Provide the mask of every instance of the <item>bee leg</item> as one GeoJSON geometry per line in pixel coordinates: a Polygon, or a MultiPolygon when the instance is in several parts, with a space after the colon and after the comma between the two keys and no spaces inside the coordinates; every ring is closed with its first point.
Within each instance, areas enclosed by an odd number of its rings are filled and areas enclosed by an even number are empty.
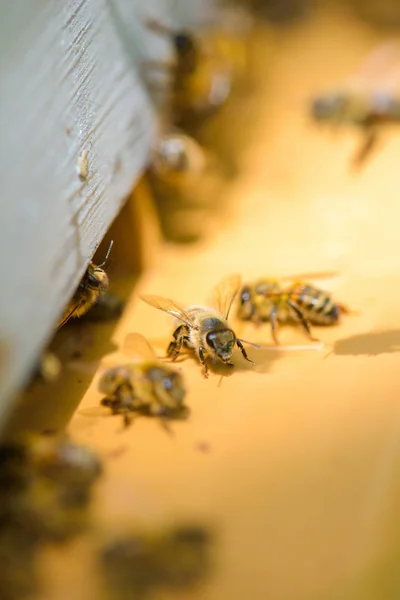
{"type": "Polygon", "coordinates": [[[101,400],[101,405],[106,407],[113,408],[115,404],[115,400],[111,398],[106,397],[101,400]]]}
{"type": "Polygon", "coordinates": [[[374,129],[367,129],[364,133],[365,137],[360,147],[356,153],[352,160],[352,169],[357,170],[363,166],[368,156],[376,145],[378,138],[377,131],[374,129]]]}
{"type": "Polygon", "coordinates": [[[350,308],[345,305],[341,304],[339,304],[337,305],[341,313],[346,314],[351,314],[353,312],[350,308]]]}
{"type": "Polygon", "coordinates": [[[270,313],[270,317],[271,331],[272,337],[276,345],[280,344],[277,334],[278,324],[277,313],[278,309],[277,305],[274,305],[270,313]]]}
{"type": "Polygon", "coordinates": [[[176,360],[182,348],[183,342],[189,338],[185,335],[187,332],[187,328],[184,326],[180,326],[174,331],[173,335],[173,339],[169,345],[167,351],[167,356],[172,356],[172,361],[176,360]]]}
{"type": "Polygon", "coordinates": [[[311,341],[319,342],[320,340],[312,336],[310,325],[306,319],[305,318],[302,312],[298,306],[292,301],[289,299],[287,299],[287,303],[295,313],[304,329],[307,335],[311,341]]]}
{"type": "Polygon", "coordinates": [[[204,348],[200,346],[198,351],[198,355],[199,359],[202,364],[204,368],[204,377],[207,378],[208,378],[209,374],[208,373],[208,369],[206,361],[204,351],[205,353],[205,349],[204,348]]]}
{"type": "Polygon", "coordinates": [[[133,416],[129,411],[125,411],[123,415],[123,417],[124,427],[126,428],[130,426],[133,420],[133,416]]]}
{"type": "Polygon", "coordinates": [[[151,59],[146,59],[148,60],[143,60],[141,64],[142,68],[146,70],[157,69],[168,71],[172,71],[175,70],[176,66],[175,62],[170,61],[166,61],[151,59]]]}
{"type": "MultiPolygon", "coordinates": [[[[249,358],[243,345],[241,341],[237,339],[236,341],[237,345],[241,351],[242,354],[244,358],[254,366],[255,364],[255,362],[249,358]]],[[[227,365],[233,367],[234,365],[230,363],[226,363],[229,364],[227,365]]]]}

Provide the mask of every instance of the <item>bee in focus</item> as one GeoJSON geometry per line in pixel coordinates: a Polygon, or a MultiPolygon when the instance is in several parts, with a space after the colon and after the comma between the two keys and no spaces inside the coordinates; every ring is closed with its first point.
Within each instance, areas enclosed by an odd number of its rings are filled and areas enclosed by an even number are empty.
{"type": "Polygon", "coordinates": [[[350,126],[359,130],[362,135],[362,142],[353,159],[353,166],[357,168],[363,165],[366,159],[377,144],[383,126],[400,124],[400,91],[398,86],[400,71],[400,53],[398,45],[390,42],[380,46],[368,56],[364,64],[357,74],[335,90],[329,90],[312,99],[310,110],[311,116],[315,122],[330,124],[335,127],[344,126],[350,126]]]}
{"type": "Polygon", "coordinates": [[[171,315],[180,323],[176,328],[173,334],[173,339],[169,345],[167,353],[172,359],[176,360],[183,347],[192,349],[204,368],[204,376],[208,378],[208,369],[206,358],[209,357],[215,362],[219,360],[228,366],[232,367],[231,358],[236,344],[239,348],[244,358],[253,365],[255,364],[247,355],[243,343],[251,344],[237,338],[227,320],[234,300],[240,288],[241,278],[236,274],[225,279],[214,288],[213,295],[217,309],[206,308],[199,306],[192,306],[185,309],[172,300],[153,295],[141,296],[141,299],[150,305],[171,315]]]}
{"type": "Polygon", "coordinates": [[[211,566],[211,534],[204,526],[183,524],[165,530],[150,532],[135,531],[107,544],[100,553],[101,570],[114,591],[120,592],[122,598],[126,598],[129,592],[134,593],[135,597],[147,597],[151,591],[162,588],[174,590],[188,588],[203,579],[209,571],[211,566]]]}
{"type": "Polygon", "coordinates": [[[173,123],[185,125],[187,119],[191,121],[194,115],[203,115],[213,111],[225,103],[231,93],[232,79],[232,68],[226,55],[212,40],[202,40],[189,31],[176,31],[154,19],[147,19],[145,23],[147,27],[157,33],[168,37],[172,41],[174,52],[174,59],[172,64],[167,64],[157,61],[151,61],[148,66],[168,68],[172,76],[171,86],[172,114],[171,119],[173,123]]]}
{"type": "Polygon", "coordinates": [[[108,289],[109,281],[107,274],[105,271],[109,263],[108,259],[112,248],[113,242],[111,242],[104,261],[99,265],[95,265],[92,261],[89,265],[78,287],[71,300],[67,306],[57,328],[61,327],[71,318],[75,318],[80,317],[86,313],[96,302],[100,296],[106,293],[108,289]]]}
{"type": "Polygon", "coordinates": [[[175,418],[185,418],[188,414],[188,408],[183,404],[186,393],[182,375],[159,361],[153,349],[144,337],[136,333],[127,335],[124,346],[124,351],[130,358],[130,363],[108,369],[101,377],[99,381],[99,391],[107,396],[101,401],[102,405],[110,408],[113,414],[123,414],[125,427],[130,424],[134,413],[156,416],[162,419],[175,418]]]}
{"type": "Polygon", "coordinates": [[[338,324],[341,315],[349,312],[348,308],[334,301],[329,293],[321,290],[308,283],[296,281],[287,286],[284,285],[283,280],[271,279],[262,279],[252,284],[243,286],[240,295],[240,300],[237,313],[238,319],[252,321],[257,324],[265,322],[270,322],[272,336],[275,343],[279,344],[277,332],[279,323],[300,323],[309,339],[313,341],[319,341],[312,336],[310,324],[326,326],[338,324]]]}

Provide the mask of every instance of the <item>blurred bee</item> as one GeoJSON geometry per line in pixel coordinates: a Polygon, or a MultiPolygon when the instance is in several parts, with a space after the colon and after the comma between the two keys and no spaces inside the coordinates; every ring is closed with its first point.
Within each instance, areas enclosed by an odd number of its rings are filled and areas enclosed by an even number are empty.
{"type": "Polygon", "coordinates": [[[390,42],[379,46],[367,59],[358,73],[338,89],[328,91],[314,98],[311,103],[310,110],[312,118],[319,123],[329,123],[336,127],[346,125],[355,127],[361,132],[363,140],[353,159],[353,166],[357,168],[363,165],[366,159],[377,144],[381,130],[384,125],[400,124],[400,95],[398,86],[400,73],[400,50],[398,44],[390,42]]]}
{"type": "Polygon", "coordinates": [[[188,415],[188,408],[183,404],[186,392],[181,374],[167,366],[160,363],[153,349],[144,337],[137,333],[127,335],[124,346],[124,352],[130,356],[130,363],[108,369],[101,377],[99,381],[99,391],[107,396],[101,401],[102,405],[110,408],[113,414],[123,414],[125,427],[129,425],[134,413],[146,414],[156,416],[162,419],[175,418],[182,418],[188,415]]]}
{"type": "Polygon", "coordinates": [[[35,365],[31,376],[27,385],[28,387],[36,381],[40,381],[46,383],[51,383],[57,380],[61,372],[62,368],[60,359],[51,351],[45,351],[38,359],[35,365]]]}
{"type": "Polygon", "coordinates": [[[205,170],[207,162],[206,154],[198,143],[191,137],[180,132],[171,132],[160,137],[153,148],[151,168],[154,173],[164,182],[170,184],[180,184],[183,182],[196,180],[202,175],[205,170]]]}
{"type": "Polygon", "coordinates": [[[107,274],[104,269],[109,265],[109,256],[114,242],[111,242],[104,261],[99,265],[95,265],[92,261],[89,265],[78,287],[71,300],[67,306],[57,328],[61,327],[71,318],[76,318],[85,314],[96,302],[100,296],[106,293],[108,289],[109,281],[107,274]]]}
{"type": "Polygon", "coordinates": [[[174,60],[172,64],[165,63],[158,61],[148,61],[148,66],[168,68],[172,75],[171,88],[172,113],[171,118],[172,122],[185,125],[187,119],[192,120],[194,115],[203,115],[213,111],[225,103],[231,92],[233,68],[226,54],[216,43],[212,44],[212,40],[201,40],[191,32],[185,31],[176,31],[154,19],[146,19],[145,23],[148,28],[159,34],[166,36],[172,40],[174,51],[174,60]]]}
{"type": "Polygon", "coordinates": [[[102,467],[97,455],[87,448],[73,442],[66,436],[43,435],[33,438],[28,447],[28,456],[33,466],[43,476],[55,481],[68,485],[90,486],[102,474],[102,467]]]}
{"type": "Polygon", "coordinates": [[[28,434],[0,445],[0,520],[3,525],[2,534],[6,531],[22,533],[26,539],[35,545],[45,541],[63,541],[82,531],[87,525],[87,510],[89,505],[91,488],[101,473],[101,465],[97,457],[87,449],[74,443],[64,436],[28,434]]]}
{"type": "Polygon", "coordinates": [[[135,531],[107,544],[100,552],[101,570],[107,579],[117,597],[125,598],[129,596],[129,592],[140,598],[147,597],[151,591],[162,588],[179,589],[185,589],[195,584],[209,572],[211,565],[211,533],[201,525],[179,525],[165,530],[150,532],[135,531]]]}
{"type": "Polygon", "coordinates": [[[213,294],[217,310],[205,308],[200,306],[192,306],[184,309],[172,300],[153,295],[140,296],[142,300],[158,309],[168,313],[177,319],[178,325],[173,334],[173,339],[169,345],[167,353],[173,360],[177,359],[182,347],[192,349],[204,368],[204,376],[208,378],[208,369],[206,361],[207,356],[211,357],[213,361],[219,360],[228,366],[235,366],[230,362],[235,345],[239,347],[244,358],[250,363],[255,364],[247,355],[242,342],[256,346],[256,345],[237,338],[227,321],[233,302],[240,288],[241,280],[237,274],[225,279],[214,288],[213,294]]]}
{"type": "Polygon", "coordinates": [[[329,294],[307,283],[296,281],[285,287],[283,283],[285,278],[280,280],[274,279],[262,279],[252,284],[243,286],[240,295],[240,301],[237,314],[240,320],[250,320],[258,324],[268,321],[271,325],[272,336],[276,344],[279,344],[277,333],[278,323],[300,323],[309,339],[313,341],[319,341],[312,335],[310,324],[328,326],[337,324],[342,314],[348,313],[349,309],[343,305],[335,302],[329,294]]]}

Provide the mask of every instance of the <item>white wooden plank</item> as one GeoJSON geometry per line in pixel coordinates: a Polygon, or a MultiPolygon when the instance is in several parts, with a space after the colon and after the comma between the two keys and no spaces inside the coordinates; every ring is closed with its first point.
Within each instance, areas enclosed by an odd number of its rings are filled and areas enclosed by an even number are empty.
{"type": "Polygon", "coordinates": [[[119,37],[106,0],[77,0],[66,2],[23,0],[0,0],[0,69],[2,85],[0,168],[1,195],[0,214],[0,279],[2,283],[0,299],[0,342],[1,346],[0,419],[8,406],[12,396],[28,372],[36,354],[51,334],[58,317],[98,244],[145,163],[153,129],[152,109],[135,70],[119,37]],[[87,181],[81,181],[75,169],[81,150],[87,151],[89,169],[87,181]]]}

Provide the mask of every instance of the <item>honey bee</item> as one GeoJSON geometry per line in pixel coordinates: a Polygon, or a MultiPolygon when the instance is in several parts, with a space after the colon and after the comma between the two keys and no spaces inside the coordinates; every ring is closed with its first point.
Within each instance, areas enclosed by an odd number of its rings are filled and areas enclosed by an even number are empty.
{"type": "Polygon", "coordinates": [[[71,300],[67,306],[57,328],[61,328],[70,318],[75,318],[80,317],[86,313],[96,302],[100,296],[106,293],[108,289],[109,281],[107,274],[104,269],[107,268],[109,256],[114,242],[111,242],[104,261],[99,265],[95,265],[92,261],[88,266],[86,271],[78,287],[71,300]]]}
{"type": "Polygon", "coordinates": [[[234,275],[223,279],[214,289],[213,294],[217,310],[198,306],[192,306],[185,309],[172,300],[153,295],[141,296],[141,299],[150,305],[175,317],[179,324],[173,334],[173,339],[169,345],[167,352],[174,362],[177,358],[183,346],[192,350],[204,368],[204,377],[208,377],[207,356],[211,357],[214,363],[217,359],[230,367],[235,366],[230,362],[235,345],[239,347],[244,358],[253,365],[255,364],[247,355],[243,342],[257,347],[256,345],[236,337],[227,320],[234,300],[240,288],[241,280],[240,276],[234,275]]]}
{"type": "Polygon", "coordinates": [[[181,183],[188,180],[198,179],[205,170],[207,162],[206,154],[198,143],[191,137],[180,132],[173,132],[161,136],[153,149],[152,170],[157,176],[165,182],[171,184],[181,183]]]}
{"type": "Polygon", "coordinates": [[[186,392],[181,374],[167,366],[160,363],[153,349],[144,337],[137,333],[127,335],[124,345],[124,352],[130,356],[130,363],[110,368],[101,377],[99,381],[99,391],[107,396],[101,402],[103,406],[109,407],[113,414],[123,414],[125,427],[130,425],[133,413],[138,413],[156,416],[162,419],[185,417],[188,413],[188,408],[183,404],[186,392]]]}
{"type": "MultiPolygon", "coordinates": [[[[201,42],[199,38],[189,31],[176,31],[154,19],[148,19],[144,21],[148,28],[159,34],[167,36],[172,40],[175,55],[173,65],[168,65],[172,75],[171,89],[172,101],[172,122],[184,125],[186,117],[191,121],[194,115],[201,115],[209,113],[223,105],[230,95],[232,83],[232,69],[224,53],[218,50],[218,45],[210,42],[201,42]]],[[[152,61],[150,66],[159,67],[165,67],[164,63],[152,61]]]]}
{"type": "Polygon", "coordinates": [[[396,124],[400,124],[400,96],[398,87],[400,71],[400,51],[397,43],[390,42],[380,46],[371,53],[357,74],[335,90],[330,90],[312,99],[310,110],[312,118],[319,123],[329,123],[336,127],[344,125],[355,127],[361,132],[363,139],[360,147],[353,158],[353,167],[360,167],[377,144],[383,126],[396,124]]]}
{"type": "Polygon", "coordinates": [[[300,323],[309,339],[313,341],[319,341],[312,335],[310,324],[328,326],[337,324],[342,314],[350,313],[347,307],[334,301],[328,293],[317,288],[310,284],[299,281],[292,282],[288,287],[283,284],[284,280],[272,279],[262,279],[252,284],[243,286],[240,295],[240,301],[237,313],[239,320],[250,320],[257,324],[264,322],[270,322],[272,336],[275,343],[279,344],[277,333],[278,323],[300,323]]]}
{"type": "Polygon", "coordinates": [[[120,538],[108,543],[101,551],[100,558],[102,569],[114,593],[117,592],[117,597],[126,598],[130,593],[139,598],[148,597],[151,592],[161,588],[173,590],[188,588],[202,580],[210,571],[212,564],[211,546],[213,542],[211,532],[202,525],[192,524],[182,524],[163,530],[150,532],[137,530],[127,534],[120,538]]]}

